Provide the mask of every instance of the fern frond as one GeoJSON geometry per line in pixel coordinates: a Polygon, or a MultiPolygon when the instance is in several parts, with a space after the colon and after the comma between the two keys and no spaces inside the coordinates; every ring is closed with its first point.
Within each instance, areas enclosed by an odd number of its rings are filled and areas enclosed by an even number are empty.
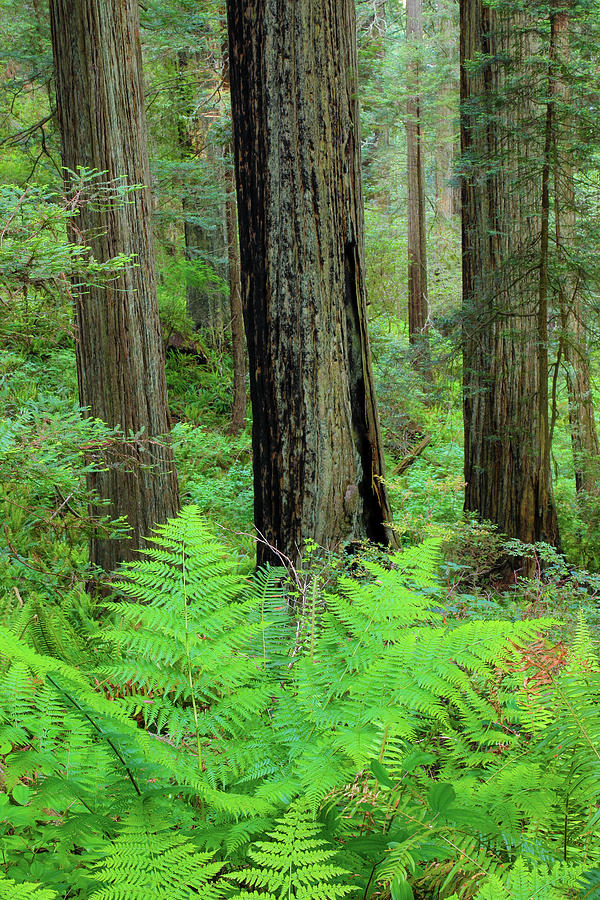
{"type": "Polygon", "coordinates": [[[210,854],[200,853],[195,845],[168,823],[149,815],[142,803],[137,803],[124,822],[105,860],[98,870],[97,879],[103,885],[91,895],[96,900],[147,900],[152,897],[158,900],[188,900],[192,895],[200,900],[219,900],[224,896],[215,881],[223,864],[212,862],[210,854]]]}
{"type": "Polygon", "coordinates": [[[0,900],[30,900],[31,897],[34,900],[58,900],[58,896],[55,892],[37,884],[26,882],[18,883],[0,873],[0,900]]]}
{"type": "Polygon", "coordinates": [[[256,842],[248,853],[254,866],[229,874],[228,878],[245,887],[237,896],[246,900],[253,897],[272,898],[279,900],[286,898],[301,898],[305,900],[328,900],[349,895],[354,888],[347,883],[351,875],[335,862],[337,852],[335,848],[328,846],[321,834],[321,827],[311,819],[309,814],[299,803],[292,805],[284,817],[278,820],[276,829],[268,835],[272,840],[256,842]]]}

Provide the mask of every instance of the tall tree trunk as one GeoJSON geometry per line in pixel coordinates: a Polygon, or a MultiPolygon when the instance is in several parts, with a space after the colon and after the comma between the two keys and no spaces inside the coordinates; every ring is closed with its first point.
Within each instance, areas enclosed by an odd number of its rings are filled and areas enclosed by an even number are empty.
{"type": "Polygon", "coordinates": [[[441,80],[436,105],[435,147],[434,152],[435,168],[436,215],[442,221],[451,219],[460,209],[460,193],[454,174],[455,160],[460,154],[460,137],[456,99],[458,92],[458,64],[454,65],[458,52],[458,36],[454,21],[450,14],[447,2],[437,2],[435,26],[438,37],[441,80]]]}
{"type": "Polygon", "coordinates": [[[558,544],[558,526],[552,500],[548,450],[547,380],[547,348],[539,281],[541,234],[540,225],[543,149],[532,96],[532,73],[524,70],[525,61],[532,55],[526,15],[516,7],[512,13],[489,6],[481,0],[461,0],[461,79],[463,174],[462,191],[463,223],[463,335],[466,510],[476,511],[482,519],[492,520],[506,535],[528,542],[543,540],[558,544]]]}
{"type": "MultiPolygon", "coordinates": [[[[184,224],[184,256],[189,262],[202,264],[203,274],[188,274],[186,281],[186,308],[195,330],[204,332],[213,347],[221,348],[224,340],[225,321],[229,314],[225,310],[224,294],[220,285],[209,277],[212,270],[225,278],[226,274],[214,261],[225,254],[225,210],[219,211],[222,221],[209,228],[200,220],[207,218],[207,210],[199,210],[197,197],[183,196],[182,201],[184,224]]],[[[195,106],[194,100],[188,95],[185,78],[198,54],[191,54],[184,50],[178,50],[177,58],[179,106],[178,135],[180,149],[185,157],[208,156],[215,170],[220,165],[208,144],[208,125],[205,117],[198,115],[190,122],[195,106]]]]}
{"type": "Polygon", "coordinates": [[[558,75],[569,64],[570,1],[563,0],[562,8],[556,10],[552,20],[552,25],[557,71],[554,88],[560,104],[557,111],[558,119],[555,129],[554,163],[555,189],[555,220],[557,251],[560,268],[559,296],[562,331],[563,358],[565,363],[571,436],[577,494],[592,495],[600,494],[600,450],[592,396],[589,355],[582,303],[582,288],[580,273],[574,272],[568,256],[576,246],[576,208],[572,158],[568,145],[568,137],[571,132],[571,117],[569,113],[571,99],[568,81],[558,75]]]}
{"type": "Polygon", "coordinates": [[[133,0],[51,0],[50,8],[58,113],[67,188],[78,165],[101,171],[103,181],[142,186],[124,200],[107,198],[99,203],[84,202],[72,236],[80,232],[98,260],[107,261],[121,253],[134,258],[112,282],[80,291],[76,305],[77,342],[76,346],[80,401],[92,416],[103,420],[110,426],[120,426],[131,439],[114,448],[106,469],[90,475],[90,485],[108,505],[94,508],[95,513],[126,517],[132,531],[130,540],[112,540],[96,535],[91,542],[91,562],[111,571],[121,560],[132,558],[155,523],[162,522],[178,511],[179,499],[172,452],[163,438],[169,428],[164,360],[155,284],[146,130],[137,2],[133,0]]]}
{"type": "MultiPolygon", "coordinates": [[[[359,31],[359,45],[367,52],[362,55],[359,79],[378,85],[377,91],[383,95],[383,84],[380,73],[381,65],[386,53],[386,33],[387,27],[386,10],[387,0],[371,0],[358,23],[359,31]]],[[[372,123],[373,130],[369,141],[367,153],[362,157],[362,167],[363,183],[371,187],[373,199],[379,208],[384,210],[389,206],[390,196],[386,183],[389,179],[389,148],[390,140],[389,125],[385,120],[372,123]]]]}
{"type": "Polygon", "coordinates": [[[228,188],[230,195],[226,202],[230,304],[233,369],[233,397],[231,419],[229,430],[230,434],[237,434],[244,429],[247,407],[246,384],[246,352],[243,317],[243,308],[241,290],[240,260],[237,221],[237,213],[235,197],[235,174],[233,167],[228,173],[228,188]]]}
{"type": "MultiPolygon", "coordinates": [[[[221,348],[223,344],[225,325],[223,292],[220,283],[211,279],[211,272],[220,275],[214,262],[224,253],[224,235],[220,227],[208,228],[198,222],[198,212],[195,201],[191,203],[188,198],[183,198],[185,254],[186,259],[193,263],[200,264],[202,270],[200,274],[188,276],[186,287],[186,308],[195,330],[201,332],[207,336],[212,347],[221,348]]],[[[220,164],[214,159],[215,168],[220,164]]]]}
{"type": "MultiPolygon", "coordinates": [[[[327,547],[365,536],[386,543],[393,537],[385,524],[391,519],[383,479],[384,463],[378,423],[367,330],[363,251],[363,227],[355,16],[353,0],[228,0],[231,87],[236,160],[243,302],[250,363],[255,493],[255,526],[267,541],[296,561],[307,538],[327,547]]],[[[258,545],[258,563],[280,559],[265,545],[258,545]]]]}
{"type": "Polygon", "coordinates": [[[427,271],[425,200],[424,148],[421,106],[421,66],[420,57],[421,49],[418,45],[423,40],[423,19],[422,0],[406,0],[407,40],[414,54],[410,61],[408,73],[409,91],[406,126],[407,146],[408,220],[408,302],[409,340],[415,351],[415,362],[418,368],[429,370],[427,271]]]}

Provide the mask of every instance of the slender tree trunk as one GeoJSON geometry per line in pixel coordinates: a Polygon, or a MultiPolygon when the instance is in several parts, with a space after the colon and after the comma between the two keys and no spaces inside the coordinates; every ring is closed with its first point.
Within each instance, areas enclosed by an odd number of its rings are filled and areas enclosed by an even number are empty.
{"type": "Polygon", "coordinates": [[[229,432],[235,435],[244,429],[247,407],[246,382],[246,352],[243,317],[243,308],[241,292],[240,258],[238,236],[236,203],[234,194],[235,188],[235,173],[233,168],[229,171],[228,186],[230,193],[226,203],[229,281],[233,369],[233,397],[231,419],[229,432]]]}
{"type": "MultiPolygon", "coordinates": [[[[408,302],[409,340],[415,350],[415,362],[418,368],[429,370],[429,351],[427,334],[429,315],[428,304],[425,199],[424,148],[421,107],[422,101],[420,91],[421,65],[419,57],[421,51],[419,47],[409,64],[408,78],[409,82],[409,93],[406,124],[407,146],[408,219],[408,302]]],[[[423,39],[423,19],[422,0],[406,0],[407,41],[414,46],[423,39]]]]}
{"type": "Polygon", "coordinates": [[[457,40],[458,36],[453,19],[449,14],[447,2],[435,3],[437,13],[435,26],[440,47],[440,65],[445,55],[447,62],[443,69],[436,105],[435,147],[434,151],[435,169],[436,215],[442,222],[450,219],[460,210],[459,191],[454,175],[455,160],[460,154],[460,139],[458,113],[455,103],[458,90],[458,66],[452,65],[458,53],[457,40]]]}
{"type": "Polygon", "coordinates": [[[134,258],[114,281],[80,291],[76,305],[77,340],[76,345],[80,401],[90,415],[102,419],[110,426],[120,426],[131,439],[113,448],[105,470],[91,474],[90,485],[108,505],[94,508],[94,513],[126,517],[132,530],[130,540],[112,540],[96,535],[91,542],[91,561],[110,571],[122,560],[132,558],[153,525],[178,512],[179,502],[172,452],[163,438],[169,427],[163,350],[156,294],[147,149],[137,3],[132,0],[51,0],[50,8],[58,113],[67,188],[71,187],[72,173],[79,165],[100,170],[103,181],[144,186],[130,193],[125,200],[108,198],[97,204],[84,201],[76,225],[98,260],[107,261],[121,253],[134,258]]]}
{"type": "Polygon", "coordinates": [[[438,129],[438,139],[436,143],[435,158],[436,213],[439,218],[446,221],[452,218],[455,208],[454,188],[452,183],[454,164],[454,143],[452,129],[451,109],[443,105],[439,109],[440,123],[438,129]]]}
{"type": "MultiPolygon", "coordinates": [[[[184,224],[185,256],[190,262],[202,264],[203,274],[188,277],[186,288],[186,308],[195,330],[203,333],[208,337],[212,347],[219,348],[223,345],[225,327],[223,303],[223,292],[219,283],[209,279],[209,272],[215,271],[214,260],[222,255],[224,242],[221,228],[207,228],[197,222],[198,212],[196,202],[190,203],[189,198],[183,198],[184,224]]],[[[215,159],[214,166],[219,165],[215,159]]]]}
{"type": "MultiPolygon", "coordinates": [[[[353,0],[228,0],[231,87],[236,160],[243,302],[250,363],[256,527],[269,543],[296,561],[307,538],[327,547],[365,536],[386,544],[392,537],[385,523],[391,519],[383,479],[384,465],[375,400],[366,317],[363,250],[363,228],[355,16],[353,0]]],[[[258,546],[258,563],[280,560],[267,546],[258,546]]]]}
{"type": "Polygon", "coordinates": [[[549,49],[548,83],[541,180],[541,207],[538,308],[537,312],[539,359],[538,415],[540,448],[539,453],[541,470],[550,473],[550,451],[548,377],[548,300],[549,278],[549,236],[550,214],[550,180],[554,131],[555,91],[555,33],[554,22],[552,16],[549,49]]]}
{"type": "Polygon", "coordinates": [[[531,93],[531,71],[524,77],[524,61],[532,56],[526,14],[516,8],[512,13],[491,7],[480,0],[461,0],[461,77],[463,176],[462,189],[463,225],[463,329],[466,510],[476,511],[482,519],[492,520],[506,535],[528,542],[543,540],[558,544],[558,527],[552,498],[548,456],[547,345],[543,295],[540,302],[540,215],[544,152],[531,93]]]}
{"type": "MultiPolygon", "coordinates": [[[[386,49],[386,31],[387,27],[386,12],[387,0],[372,0],[365,9],[359,24],[361,45],[368,52],[364,55],[359,76],[366,81],[373,79],[373,83],[379,85],[378,90],[383,94],[383,84],[379,74],[381,62],[385,57],[386,49]]],[[[373,132],[370,139],[368,151],[362,159],[363,182],[378,188],[373,194],[373,200],[382,211],[389,206],[390,196],[386,183],[390,176],[389,146],[390,142],[389,126],[385,121],[373,123],[373,132]]]]}
{"type": "MultiPolygon", "coordinates": [[[[229,317],[225,310],[224,295],[219,284],[207,277],[212,270],[221,275],[225,275],[215,263],[225,250],[225,210],[220,211],[223,222],[209,228],[200,220],[207,218],[207,210],[199,210],[197,197],[183,196],[182,203],[184,222],[184,257],[191,262],[202,264],[204,274],[189,274],[186,280],[186,303],[187,311],[196,331],[203,331],[214,348],[221,348],[224,340],[225,319],[229,317]]],[[[180,115],[178,122],[179,146],[184,156],[195,158],[201,155],[212,157],[213,169],[219,166],[208,144],[206,119],[202,115],[196,116],[193,122],[189,121],[194,111],[194,101],[188,94],[185,82],[191,63],[197,55],[181,50],[177,53],[178,86],[180,115]]]]}
{"type": "Polygon", "coordinates": [[[555,11],[552,21],[552,32],[555,49],[557,73],[554,83],[557,98],[560,102],[557,112],[561,118],[557,121],[554,134],[555,222],[558,260],[561,265],[559,291],[563,354],[565,364],[571,434],[577,494],[596,496],[600,491],[600,450],[592,396],[589,355],[582,303],[582,288],[580,273],[574,272],[568,256],[576,246],[576,209],[572,159],[568,146],[561,151],[571,131],[571,119],[569,111],[571,100],[568,82],[557,74],[569,64],[570,1],[563,0],[562,8],[555,11]]]}

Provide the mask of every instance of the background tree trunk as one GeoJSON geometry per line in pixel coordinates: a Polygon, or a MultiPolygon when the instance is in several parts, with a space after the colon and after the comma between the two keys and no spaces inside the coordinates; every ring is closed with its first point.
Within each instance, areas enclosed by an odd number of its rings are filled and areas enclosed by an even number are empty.
{"type": "Polygon", "coordinates": [[[235,194],[235,173],[232,167],[228,173],[228,189],[231,193],[226,202],[230,304],[233,369],[233,397],[231,419],[229,430],[230,434],[237,434],[244,429],[247,407],[246,382],[246,351],[241,290],[240,259],[235,194]]]}
{"type": "Polygon", "coordinates": [[[443,221],[447,221],[460,211],[460,191],[455,175],[455,163],[460,154],[460,135],[458,111],[456,104],[458,89],[458,65],[454,66],[454,61],[458,55],[458,32],[451,10],[445,1],[435,3],[434,29],[439,36],[440,65],[446,76],[439,86],[435,112],[435,146],[434,150],[435,170],[436,216],[443,221]]]}
{"type": "MultiPolygon", "coordinates": [[[[226,213],[223,206],[217,213],[218,221],[208,228],[204,220],[214,218],[214,201],[211,209],[200,209],[197,197],[182,196],[182,205],[184,224],[184,256],[188,261],[202,264],[203,275],[189,274],[186,281],[186,308],[195,330],[203,333],[213,348],[222,349],[224,342],[224,333],[229,315],[225,294],[220,284],[209,277],[212,271],[227,281],[228,274],[218,261],[225,256],[226,238],[226,213]]],[[[193,62],[198,63],[198,54],[179,49],[177,56],[179,107],[178,130],[179,144],[184,157],[196,158],[205,157],[213,170],[220,166],[209,138],[209,124],[205,115],[195,113],[196,101],[189,93],[186,82],[193,70],[193,62]]]]}
{"type": "Polygon", "coordinates": [[[563,353],[566,375],[576,488],[578,494],[597,495],[600,491],[600,448],[596,426],[591,385],[589,353],[582,300],[581,274],[574,268],[569,256],[577,247],[576,208],[572,155],[568,146],[572,129],[570,110],[571,99],[568,81],[559,75],[568,65],[570,57],[569,38],[570,23],[569,0],[553,15],[552,28],[555,47],[556,71],[555,87],[557,100],[554,152],[555,200],[555,219],[557,250],[559,265],[559,291],[563,353]]]}
{"type": "Polygon", "coordinates": [[[407,39],[413,53],[408,66],[408,91],[406,128],[407,144],[408,228],[407,240],[408,254],[408,305],[409,339],[415,350],[415,362],[418,368],[426,370],[430,369],[427,331],[428,323],[427,257],[426,244],[424,145],[422,125],[422,99],[420,93],[421,66],[420,57],[421,49],[418,45],[423,40],[423,17],[422,0],[406,0],[407,39]]]}
{"type": "MultiPolygon", "coordinates": [[[[391,518],[383,483],[384,463],[377,416],[367,331],[363,252],[363,223],[354,0],[228,0],[231,85],[237,176],[243,302],[250,363],[256,527],[267,541],[296,561],[307,537],[327,547],[364,536],[386,543],[392,537],[384,523],[391,518]]],[[[280,560],[265,546],[258,546],[258,563],[280,560]]]]}
{"type": "Polygon", "coordinates": [[[543,379],[547,377],[547,348],[540,325],[539,284],[540,220],[544,129],[539,127],[532,98],[532,72],[523,77],[523,66],[532,49],[525,14],[516,10],[512,13],[489,7],[482,0],[461,0],[461,46],[463,261],[463,329],[466,510],[476,511],[481,518],[493,521],[505,534],[527,542],[542,540],[558,544],[558,527],[552,498],[548,457],[548,410],[542,410],[543,379]],[[496,102],[502,91],[502,107],[496,102]]]}
{"type": "MultiPolygon", "coordinates": [[[[80,401],[92,416],[101,418],[110,426],[120,426],[131,440],[112,449],[106,470],[90,475],[90,485],[108,505],[96,507],[94,513],[126,517],[131,529],[131,540],[112,540],[96,535],[91,541],[91,561],[110,571],[122,560],[131,558],[155,523],[164,521],[178,511],[179,499],[172,453],[165,440],[158,440],[169,428],[163,352],[155,284],[146,132],[139,37],[138,8],[136,0],[51,0],[50,7],[58,113],[64,166],[74,171],[81,165],[101,171],[101,180],[143,186],[123,199],[102,198],[98,204],[84,201],[76,225],[98,260],[107,261],[119,254],[135,257],[135,264],[127,264],[114,281],[79,292],[76,307],[77,340],[76,345],[80,401]]],[[[68,189],[72,179],[68,171],[65,176],[68,189]]]]}

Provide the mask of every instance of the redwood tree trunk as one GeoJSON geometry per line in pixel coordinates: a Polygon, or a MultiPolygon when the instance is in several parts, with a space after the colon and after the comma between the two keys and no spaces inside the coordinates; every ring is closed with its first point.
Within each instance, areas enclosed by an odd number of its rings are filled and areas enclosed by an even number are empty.
{"type": "Polygon", "coordinates": [[[461,77],[463,176],[462,191],[463,223],[463,329],[466,510],[476,511],[481,518],[495,522],[503,533],[526,542],[542,540],[558,544],[558,529],[552,497],[548,453],[548,414],[546,398],[547,350],[540,292],[541,204],[544,156],[544,133],[535,117],[531,72],[524,78],[524,61],[532,56],[526,13],[515,10],[512,14],[492,8],[480,0],[461,0],[461,77]]]}
{"type": "Polygon", "coordinates": [[[415,347],[415,363],[422,368],[429,368],[428,338],[426,333],[428,326],[428,304],[425,203],[424,147],[422,121],[420,83],[421,77],[420,48],[414,45],[423,40],[423,17],[422,0],[406,0],[407,42],[413,45],[414,56],[408,66],[409,93],[406,124],[407,148],[408,222],[407,244],[408,248],[408,303],[409,341],[415,347]]]}
{"type": "MultiPolygon", "coordinates": [[[[577,240],[575,195],[572,156],[569,146],[572,125],[569,109],[571,99],[568,81],[556,75],[556,93],[560,102],[556,114],[554,157],[555,173],[555,222],[558,260],[562,263],[559,290],[563,351],[565,365],[576,488],[578,494],[593,495],[600,493],[600,450],[592,396],[589,353],[582,300],[582,286],[579,275],[569,263],[569,255],[576,246],[577,240]]],[[[552,22],[557,71],[562,72],[569,62],[570,1],[563,0],[562,8],[556,9],[552,22]]]]}
{"type": "Polygon", "coordinates": [[[436,215],[442,221],[451,219],[460,209],[460,193],[455,176],[455,162],[460,153],[460,139],[458,110],[456,104],[458,92],[458,34],[451,5],[445,1],[435,3],[436,13],[435,28],[439,36],[438,64],[441,68],[442,80],[436,100],[435,161],[436,215]]]}
{"type": "MultiPolygon", "coordinates": [[[[228,0],[231,87],[236,160],[243,302],[250,363],[255,489],[255,525],[265,540],[296,561],[307,538],[329,547],[364,536],[386,543],[392,538],[385,524],[391,519],[383,482],[384,464],[377,416],[367,331],[363,249],[363,224],[354,0],[228,0]]],[[[266,545],[258,545],[258,562],[281,561],[266,545]]]]}
{"type": "MultiPolygon", "coordinates": [[[[169,429],[163,350],[156,294],[146,134],[137,2],[130,0],[51,0],[50,9],[59,125],[61,130],[63,164],[69,171],[83,166],[101,171],[103,181],[116,181],[125,185],[144,185],[127,196],[127,202],[106,198],[100,203],[84,202],[76,225],[98,260],[106,261],[121,253],[135,258],[114,281],[80,291],[76,304],[76,346],[80,401],[90,415],[101,419],[111,426],[120,426],[131,439],[112,448],[106,470],[90,475],[90,485],[108,505],[95,507],[94,513],[126,517],[131,529],[130,540],[111,540],[98,534],[91,540],[91,561],[109,571],[122,560],[131,558],[155,523],[164,521],[178,511],[179,499],[172,453],[163,437],[169,429]]],[[[72,178],[68,171],[64,172],[68,189],[72,178]]]]}

